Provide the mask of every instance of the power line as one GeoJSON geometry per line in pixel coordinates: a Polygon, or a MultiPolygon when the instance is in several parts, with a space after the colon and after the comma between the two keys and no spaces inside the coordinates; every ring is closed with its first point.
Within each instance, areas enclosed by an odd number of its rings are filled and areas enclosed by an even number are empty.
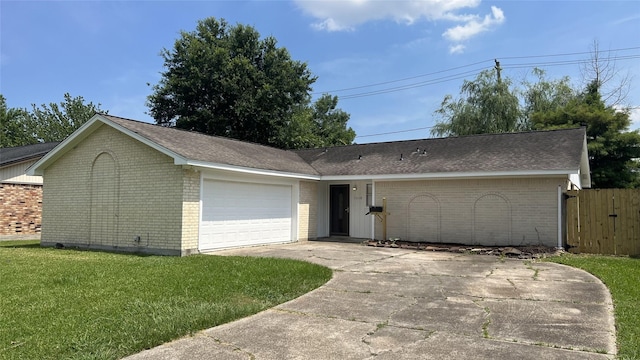
{"type": "Polygon", "coordinates": [[[356,138],[372,137],[377,136],[393,134],[409,132],[410,132],[429,129],[435,127],[433,126],[427,126],[429,127],[425,127],[396,131],[381,133],[364,135],[356,136],[356,138]]]}
{"type": "MultiPolygon", "coordinates": [[[[435,127],[435,125],[431,126],[416,128],[403,130],[387,132],[373,134],[361,135],[357,135],[356,138],[361,138],[378,136],[395,134],[399,133],[403,133],[416,131],[430,129],[435,127]]],[[[629,109],[631,110],[636,109],[640,109],[640,106],[629,106],[631,107],[626,107],[623,109],[629,109]]]]}
{"type": "MultiPolygon", "coordinates": [[[[342,95],[339,99],[344,100],[377,95],[394,92],[402,91],[414,88],[421,87],[464,78],[469,75],[476,75],[481,71],[489,69],[491,66],[484,67],[453,74],[434,79],[421,81],[399,86],[390,87],[381,89],[351,94],[342,95]]],[[[495,60],[491,59],[465,65],[419,75],[365,85],[351,87],[320,92],[313,92],[313,94],[343,92],[391,84],[444,73],[466,68],[495,60]]],[[[514,69],[528,67],[540,67],[561,66],[583,64],[592,61],[591,59],[571,59],[566,60],[509,64],[501,64],[503,68],[514,69]]],[[[572,53],[537,55],[501,57],[500,60],[509,59],[519,59],[568,56],[591,54],[593,52],[575,52],[572,53]]],[[[640,58],[640,54],[632,54],[610,57],[607,60],[627,60],[640,58]]],[[[620,52],[640,49],[640,47],[630,47],[608,50],[608,52],[620,52]]]]}
{"type": "MultiPolygon", "coordinates": [[[[562,53],[558,54],[536,55],[519,56],[501,57],[499,59],[513,59],[528,58],[551,57],[570,56],[575,55],[579,55],[592,54],[594,51],[587,51],[585,52],[562,53]]],[[[640,49],[640,47],[630,47],[626,48],[613,49],[605,51],[598,51],[601,52],[614,52],[623,51],[636,50],[640,49]]]]}
{"type": "MultiPolygon", "coordinates": [[[[553,66],[576,65],[581,64],[588,63],[592,61],[591,59],[579,59],[575,60],[552,61],[548,62],[540,62],[522,63],[506,65],[503,67],[510,68],[517,68],[537,66],[553,66]]],[[[609,58],[611,60],[625,60],[636,59],[640,58],[640,54],[634,54],[632,55],[620,56],[609,58]]]]}
{"type": "Polygon", "coordinates": [[[468,71],[443,77],[438,78],[431,80],[408,84],[406,85],[395,87],[372,91],[367,92],[344,95],[340,97],[340,100],[346,99],[350,99],[381,94],[400,91],[414,88],[437,84],[439,83],[466,78],[469,75],[477,74],[481,71],[493,67],[489,66],[490,67],[481,68],[468,71]]]}
{"type": "Polygon", "coordinates": [[[456,67],[429,73],[393,80],[376,83],[365,85],[346,88],[332,90],[319,92],[313,92],[310,94],[315,95],[323,93],[331,93],[345,91],[354,90],[363,88],[372,87],[411,80],[422,77],[430,76],[451,71],[484,63],[492,60],[487,60],[465,65],[456,67]]]}
{"type": "MultiPolygon", "coordinates": [[[[471,70],[430,80],[423,81],[415,83],[372,91],[345,95],[341,96],[339,100],[345,100],[388,93],[401,91],[424,86],[432,85],[444,82],[466,78],[469,75],[476,75],[480,72],[489,68],[493,69],[492,65],[487,67],[471,70]]],[[[580,60],[572,60],[536,63],[525,63],[506,65],[501,65],[502,68],[515,69],[529,67],[540,67],[561,66],[582,64],[590,62],[591,60],[584,59],[580,60]]],[[[632,55],[609,58],[612,60],[624,60],[640,58],[640,54],[636,54],[632,55]]]]}

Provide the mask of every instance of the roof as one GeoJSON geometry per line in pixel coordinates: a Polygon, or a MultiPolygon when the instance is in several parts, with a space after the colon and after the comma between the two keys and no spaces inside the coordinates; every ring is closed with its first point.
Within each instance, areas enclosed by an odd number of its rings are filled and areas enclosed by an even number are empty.
{"type": "Polygon", "coordinates": [[[15,147],[5,148],[0,148],[0,167],[6,166],[26,161],[41,158],[56,146],[60,142],[48,142],[46,143],[40,143],[15,147]]]}
{"type": "Polygon", "coordinates": [[[316,170],[303,160],[294,152],[257,144],[223,137],[206,135],[201,133],[155,125],[108,115],[102,115],[107,119],[157,144],[195,164],[195,162],[221,164],[248,168],[314,175],[319,175],[316,170]]]}
{"type": "Polygon", "coordinates": [[[579,174],[583,184],[590,185],[585,128],[559,130],[496,134],[350,145],[322,149],[284,150],[247,142],[156,125],[109,115],[98,114],[70,136],[58,147],[31,167],[28,172],[41,175],[46,167],[98,128],[106,124],[140,141],[173,158],[175,164],[261,174],[323,180],[350,179],[435,178],[482,176],[569,175],[579,174]]]}
{"type": "Polygon", "coordinates": [[[342,175],[366,175],[444,173],[474,172],[478,173],[495,172],[510,172],[563,171],[579,169],[585,140],[585,128],[576,129],[476,135],[456,137],[352,145],[323,149],[297,150],[298,154],[321,174],[342,175]]]}

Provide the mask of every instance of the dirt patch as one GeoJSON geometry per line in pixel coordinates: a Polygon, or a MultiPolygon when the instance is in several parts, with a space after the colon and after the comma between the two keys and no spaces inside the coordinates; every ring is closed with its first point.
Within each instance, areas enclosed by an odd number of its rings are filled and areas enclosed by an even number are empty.
{"type": "Polygon", "coordinates": [[[406,249],[427,251],[444,252],[462,253],[499,256],[521,259],[536,259],[559,255],[565,252],[563,250],[552,247],[538,246],[499,247],[483,246],[470,246],[455,244],[442,244],[399,241],[376,241],[371,240],[363,242],[368,246],[406,249]]]}

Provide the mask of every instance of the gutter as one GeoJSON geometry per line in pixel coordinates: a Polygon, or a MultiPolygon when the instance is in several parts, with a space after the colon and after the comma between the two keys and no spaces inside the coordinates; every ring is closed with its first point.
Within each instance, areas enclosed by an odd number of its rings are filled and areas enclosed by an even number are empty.
{"type": "Polygon", "coordinates": [[[562,186],[558,184],[557,197],[557,224],[558,222],[557,229],[557,248],[558,250],[563,249],[562,228],[562,198],[563,200],[562,193],[562,186]]]}

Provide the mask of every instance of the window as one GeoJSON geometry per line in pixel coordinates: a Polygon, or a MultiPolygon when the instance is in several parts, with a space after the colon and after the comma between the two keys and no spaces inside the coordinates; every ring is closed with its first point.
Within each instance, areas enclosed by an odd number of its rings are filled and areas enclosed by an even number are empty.
{"type": "Polygon", "coordinates": [[[366,184],[366,206],[371,206],[373,205],[372,192],[372,184],[366,184]]]}

